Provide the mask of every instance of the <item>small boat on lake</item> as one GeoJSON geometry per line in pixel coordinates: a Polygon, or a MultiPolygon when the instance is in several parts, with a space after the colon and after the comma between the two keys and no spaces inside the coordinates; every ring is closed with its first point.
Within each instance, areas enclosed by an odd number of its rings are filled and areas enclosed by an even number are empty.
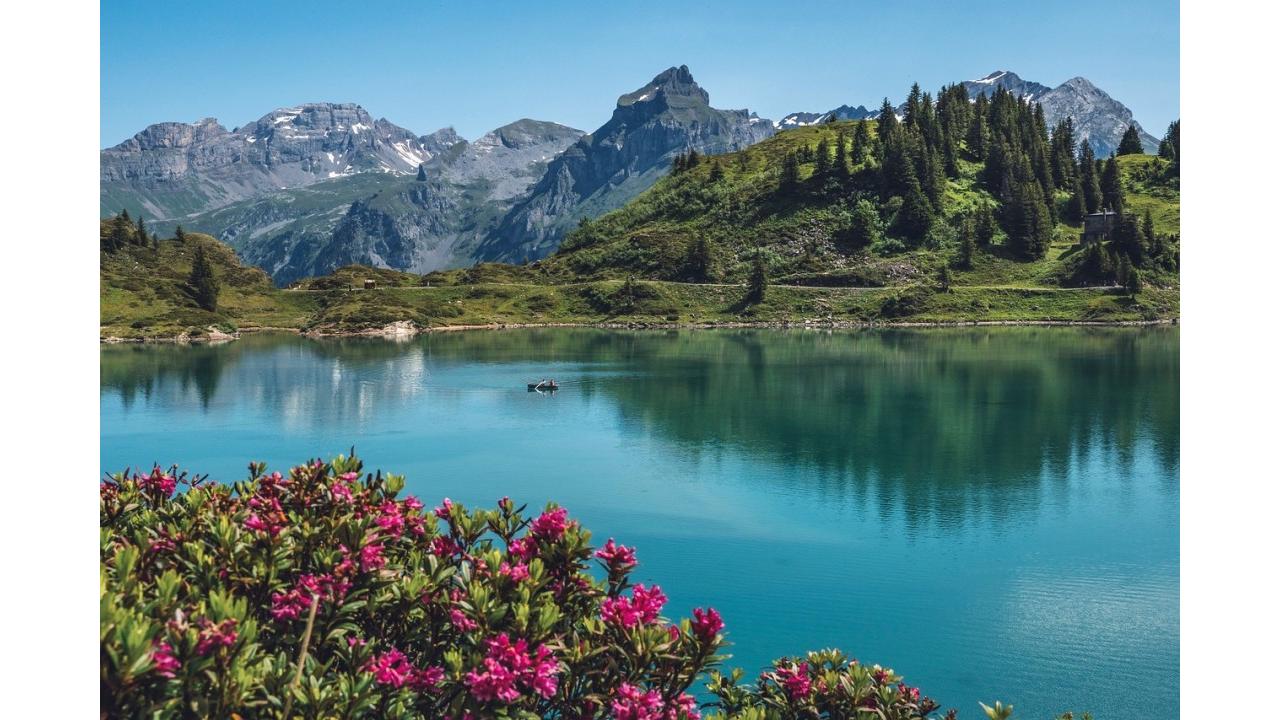
{"type": "Polygon", "coordinates": [[[528,391],[533,392],[542,392],[555,391],[560,388],[554,379],[544,379],[536,383],[528,383],[528,391]]]}

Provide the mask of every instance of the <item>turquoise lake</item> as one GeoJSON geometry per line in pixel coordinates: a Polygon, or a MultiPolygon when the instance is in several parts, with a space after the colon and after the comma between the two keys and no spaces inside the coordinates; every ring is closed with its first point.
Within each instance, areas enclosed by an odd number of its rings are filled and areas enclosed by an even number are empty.
{"type": "Polygon", "coordinates": [[[489,507],[502,495],[536,506],[555,499],[603,541],[609,537],[639,548],[638,581],[659,583],[670,598],[668,618],[710,603],[725,615],[734,665],[757,671],[775,657],[835,645],[864,661],[890,666],[961,717],[981,717],[976,701],[1004,700],[1028,720],[1067,710],[1126,720],[1179,716],[1179,337],[1177,329],[984,328],[856,331],[620,331],[560,329],[438,333],[399,343],[377,339],[312,340],[291,336],[253,336],[221,346],[106,346],[101,349],[101,470],[172,464],[225,481],[243,478],[248,460],[263,460],[277,468],[355,448],[368,467],[407,475],[407,491],[434,505],[443,497],[489,507]],[[527,392],[524,384],[549,375],[564,386],[554,396],[527,392]]]}

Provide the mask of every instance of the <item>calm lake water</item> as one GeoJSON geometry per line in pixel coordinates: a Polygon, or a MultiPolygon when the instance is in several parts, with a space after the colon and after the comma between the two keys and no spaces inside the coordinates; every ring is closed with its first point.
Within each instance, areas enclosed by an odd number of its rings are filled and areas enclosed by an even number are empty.
{"type": "Polygon", "coordinates": [[[1177,329],[996,328],[916,331],[747,331],[618,332],[574,329],[442,333],[403,342],[256,336],[218,347],[112,346],[101,350],[101,466],[106,471],[160,462],[234,481],[254,458],[281,469],[315,455],[333,456],[353,445],[369,467],[407,474],[407,490],[431,504],[444,497],[489,507],[503,494],[536,506],[554,498],[596,534],[639,547],[638,580],[659,583],[670,597],[668,617],[711,603],[725,615],[735,664],[756,671],[774,657],[832,645],[896,669],[963,718],[980,716],[977,700],[1013,702],[1024,719],[1070,709],[1123,720],[1176,717],[1179,712],[1179,361],[1177,329]],[[564,385],[553,397],[529,393],[524,384],[547,375],[564,385]]]}

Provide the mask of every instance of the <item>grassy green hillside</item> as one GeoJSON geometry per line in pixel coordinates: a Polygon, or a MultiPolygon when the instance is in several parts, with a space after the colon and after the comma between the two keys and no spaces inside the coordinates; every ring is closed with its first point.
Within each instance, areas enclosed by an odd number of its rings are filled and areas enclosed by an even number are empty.
{"type": "MultiPolygon", "coordinates": [[[[1135,294],[1115,286],[1111,276],[1081,274],[1089,253],[1079,244],[1080,226],[1055,223],[1043,257],[1026,258],[997,225],[988,243],[974,246],[970,262],[960,262],[963,227],[982,207],[999,211],[1000,201],[982,186],[982,164],[960,158],[940,200],[941,210],[926,237],[901,235],[894,217],[902,200],[876,201],[883,232],[873,243],[858,242],[853,226],[857,201],[873,196],[877,161],[873,153],[842,177],[818,176],[812,158],[799,163],[795,185],[784,188],[778,170],[789,156],[809,157],[821,141],[833,147],[839,134],[853,135],[856,123],[844,122],[789,130],[743,151],[704,159],[684,171],[670,175],[627,205],[578,228],[556,255],[528,265],[484,264],[425,276],[353,265],[283,290],[273,288],[263,272],[240,265],[232,251],[206,235],[188,234],[185,243],[167,238],[155,248],[134,243],[102,257],[102,336],[129,338],[204,334],[211,325],[226,330],[273,326],[325,333],[359,332],[407,319],[422,327],[533,323],[628,323],[655,324],[945,322],[1142,321],[1177,319],[1180,306],[1176,262],[1179,204],[1178,182],[1165,161],[1145,154],[1117,158],[1128,210],[1140,216],[1150,213],[1155,231],[1169,247],[1165,263],[1144,266],[1142,289],[1135,294]],[[195,244],[206,246],[223,289],[215,313],[198,308],[186,283],[195,244]],[[768,280],[763,297],[750,297],[745,284],[759,256],[768,280]],[[365,279],[375,279],[375,290],[363,290],[365,279]]],[[[1065,206],[1070,194],[1058,190],[1053,201],[1065,206]]]]}
{"type": "MultiPolygon", "coordinates": [[[[693,241],[702,239],[710,245],[714,281],[744,281],[758,248],[762,252],[774,283],[877,286],[932,281],[942,264],[951,263],[958,248],[957,228],[960,219],[981,207],[998,208],[997,200],[980,185],[981,164],[959,159],[959,178],[947,181],[941,220],[929,237],[915,240],[891,237],[879,246],[861,246],[849,239],[854,197],[874,190],[874,158],[853,167],[845,183],[814,178],[814,162],[799,164],[800,190],[782,193],[778,173],[785,156],[825,140],[834,147],[838,135],[852,136],[856,122],[840,122],[789,130],[743,151],[704,160],[691,170],[668,176],[631,203],[584,226],[569,237],[559,253],[539,263],[542,273],[553,278],[618,278],[632,276],[660,279],[691,279],[688,264],[693,241]]],[[[1078,243],[1081,226],[1058,223],[1047,256],[1033,261],[1015,260],[1004,245],[1007,239],[999,229],[991,246],[978,248],[970,268],[954,268],[954,286],[1058,287],[1078,243]]],[[[1118,157],[1130,210],[1140,215],[1151,211],[1157,233],[1177,234],[1179,200],[1176,179],[1166,179],[1168,162],[1150,155],[1118,157]]],[[[1151,273],[1150,280],[1161,287],[1177,287],[1176,273],[1151,273]]],[[[1066,203],[1067,195],[1059,192],[1058,202],[1066,203]]],[[[866,123],[874,138],[874,122],[866,123]]]]}
{"type": "MultiPolygon", "coordinates": [[[[106,337],[172,337],[185,333],[195,338],[208,334],[210,326],[225,332],[254,327],[298,327],[314,309],[314,298],[306,295],[285,295],[274,288],[266,274],[259,269],[242,265],[230,248],[207,235],[187,233],[184,241],[161,239],[158,244],[132,242],[113,252],[100,251],[100,298],[101,336],[106,337]],[[203,246],[221,286],[216,310],[211,312],[198,307],[187,283],[196,246],[203,246]]],[[[111,231],[111,220],[102,220],[99,238],[106,238],[111,231]]]]}

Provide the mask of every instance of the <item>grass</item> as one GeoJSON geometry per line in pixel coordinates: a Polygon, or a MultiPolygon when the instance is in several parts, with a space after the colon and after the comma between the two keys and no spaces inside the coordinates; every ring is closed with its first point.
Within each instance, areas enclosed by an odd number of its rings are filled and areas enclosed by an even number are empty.
{"type": "MultiPolygon", "coordinates": [[[[668,176],[627,205],[595,220],[556,255],[524,266],[489,263],[424,275],[362,266],[344,267],[325,277],[304,279],[285,291],[273,287],[264,272],[241,265],[230,249],[206,236],[189,233],[187,243],[165,240],[158,250],[135,246],[102,258],[102,337],[138,338],[204,335],[211,326],[227,330],[275,327],[322,333],[349,333],[376,329],[406,319],[424,328],[466,325],[596,323],[675,324],[924,322],[1127,322],[1177,319],[1179,312],[1178,274],[1147,272],[1145,290],[1134,298],[1111,288],[1064,288],[1078,245],[1079,228],[1059,224],[1046,257],[1032,261],[1015,258],[997,241],[975,253],[971,267],[953,269],[950,291],[935,288],[940,267],[953,262],[956,247],[943,231],[941,243],[884,256],[843,244],[838,231],[848,220],[845,206],[826,189],[811,188],[791,196],[779,196],[774,171],[784,154],[844,131],[852,137],[853,122],[792,129],[740,152],[715,157],[678,176],[668,176]],[[198,309],[184,288],[194,242],[207,245],[223,286],[217,313],[198,309]],[[717,283],[685,283],[685,257],[695,238],[710,239],[717,283]],[[756,251],[763,252],[772,283],[762,303],[747,303],[743,284],[756,251]],[[712,162],[720,164],[724,179],[710,183],[712,162]],[[375,289],[363,290],[365,279],[375,280],[375,289]]],[[[1119,157],[1131,212],[1151,213],[1158,233],[1176,236],[1179,225],[1179,192],[1165,162],[1151,156],[1119,157]]],[[[960,178],[948,182],[945,201],[948,227],[957,216],[994,201],[976,181],[979,165],[962,160],[960,178]]],[[[811,176],[812,164],[801,165],[802,179],[811,176]]]]}

